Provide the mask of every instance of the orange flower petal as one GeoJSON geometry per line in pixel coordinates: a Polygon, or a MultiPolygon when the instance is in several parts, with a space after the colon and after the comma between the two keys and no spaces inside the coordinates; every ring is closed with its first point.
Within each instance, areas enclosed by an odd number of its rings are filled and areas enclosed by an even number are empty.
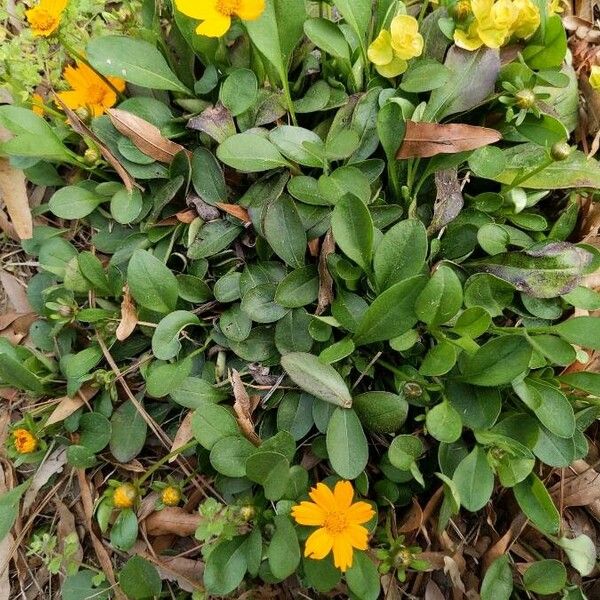
{"type": "Polygon", "coordinates": [[[202,22],[195,30],[198,35],[203,35],[209,37],[221,37],[228,31],[231,25],[231,18],[230,16],[215,12],[210,18],[202,22]]]}
{"type": "Polygon", "coordinates": [[[59,92],[57,95],[64,104],[69,108],[74,110],[81,107],[86,103],[84,99],[79,91],[65,91],[63,92],[59,92]]]}
{"type": "Polygon", "coordinates": [[[371,505],[366,502],[361,501],[355,503],[349,507],[346,513],[349,523],[359,525],[368,522],[375,514],[375,512],[371,506],[371,505]]]}
{"type": "Polygon", "coordinates": [[[240,7],[237,9],[236,14],[243,20],[254,20],[261,16],[265,8],[265,0],[242,0],[240,7]]]}
{"type": "Polygon", "coordinates": [[[368,532],[366,528],[362,526],[358,525],[350,525],[344,533],[352,546],[360,550],[366,550],[368,546],[368,532]]]}
{"type": "Polygon", "coordinates": [[[348,568],[352,566],[353,556],[353,548],[348,538],[344,535],[340,535],[335,538],[333,542],[333,547],[334,565],[344,573],[348,568]]]}
{"type": "Polygon", "coordinates": [[[337,506],[340,510],[349,508],[352,503],[352,500],[354,495],[354,491],[352,485],[349,481],[340,481],[336,483],[333,493],[337,504],[337,506]]]}
{"type": "Polygon", "coordinates": [[[318,529],[309,536],[306,541],[304,556],[318,560],[323,559],[331,550],[335,542],[329,534],[324,528],[318,529]]]}
{"type": "Polygon", "coordinates": [[[194,19],[203,20],[210,18],[216,13],[216,0],[175,0],[176,9],[185,15],[194,19]]]}
{"type": "Polygon", "coordinates": [[[332,511],[335,507],[335,498],[331,490],[324,483],[318,483],[309,493],[310,498],[319,506],[326,511],[332,511]]]}
{"type": "Polygon", "coordinates": [[[312,526],[321,525],[323,524],[326,515],[324,510],[316,504],[308,501],[303,501],[298,505],[294,506],[291,513],[296,522],[302,525],[312,526]]]}

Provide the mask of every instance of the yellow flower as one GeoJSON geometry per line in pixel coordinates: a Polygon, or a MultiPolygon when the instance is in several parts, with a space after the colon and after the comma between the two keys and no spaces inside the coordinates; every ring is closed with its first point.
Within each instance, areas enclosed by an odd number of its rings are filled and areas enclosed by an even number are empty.
{"type": "Polygon", "coordinates": [[[408,15],[397,15],[392,21],[390,29],[391,33],[391,44],[397,58],[404,60],[408,60],[420,56],[423,50],[424,41],[422,36],[419,32],[417,20],[413,17],[408,15]]]}
{"type": "Polygon", "coordinates": [[[476,50],[482,46],[483,42],[479,36],[477,21],[472,21],[467,30],[456,28],[454,32],[454,41],[457,46],[466,50],[472,51],[476,50]]]}
{"type": "Polygon", "coordinates": [[[179,488],[175,486],[169,486],[163,489],[161,496],[162,503],[166,506],[177,506],[181,500],[182,496],[179,488]]]}
{"type": "Polygon", "coordinates": [[[408,66],[406,61],[397,57],[392,46],[392,41],[390,33],[386,30],[382,30],[377,38],[371,44],[368,49],[368,58],[375,66],[377,71],[384,77],[389,78],[395,77],[405,72],[408,66]]]}
{"type": "Polygon", "coordinates": [[[31,108],[34,113],[39,116],[44,116],[45,111],[44,110],[44,100],[42,96],[37,93],[33,93],[31,100],[31,108]]]}
{"type": "Polygon", "coordinates": [[[255,20],[263,13],[265,6],[265,0],[175,0],[176,7],[182,13],[189,17],[203,21],[196,29],[196,34],[211,37],[221,37],[228,31],[231,25],[232,17],[238,17],[243,20],[255,20]]]}
{"type": "Polygon", "coordinates": [[[548,7],[548,15],[550,16],[564,12],[566,3],[565,0],[550,0],[548,7]]]}
{"type": "Polygon", "coordinates": [[[59,27],[62,13],[66,7],[68,0],[42,0],[34,7],[25,11],[25,15],[31,27],[32,31],[35,36],[39,36],[48,37],[59,27]]]}
{"type": "Polygon", "coordinates": [[[492,0],[472,0],[471,4],[474,16],[477,23],[477,32],[480,38],[485,45],[491,48],[499,48],[507,41],[510,36],[512,26],[515,21],[516,13],[511,0],[497,0],[497,3],[492,0]]]}
{"type": "Polygon", "coordinates": [[[16,451],[20,454],[26,454],[33,453],[38,447],[38,439],[29,431],[23,428],[18,428],[13,431],[14,444],[16,451]]]}
{"type": "Polygon", "coordinates": [[[314,502],[304,501],[292,508],[292,516],[299,524],[320,527],[307,538],[304,556],[317,560],[323,559],[333,550],[334,565],[344,573],[352,565],[354,548],[365,551],[368,546],[368,530],[362,525],[371,519],[375,513],[368,503],[361,501],[352,503],[354,491],[349,481],[339,481],[332,492],[326,485],[319,483],[308,494],[314,502]]]}
{"type": "Polygon", "coordinates": [[[114,491],[113,498],[113,503],[116,508],[124,509],[133,507],[138,495],[136,488],[130,483],[120,484],[114,491]]]}
{"type": "Polygon", "coordinates": [[[591,68],[591,72],[589,78],[589,83],[593,89],[600,89],[600,66],[594,64],[591,68]]]}
{"type": "Polygon", "coordinates": [[[111,77],[107,78],[115,89],[114,89],[92,69],[83,63],[78,63],[76,67],[67,66],[63,74],[72,89],[68,91],[58,93],[59,97],[66,106],[74,110],[85,107],[93,117],[103,114],[109,108],[115,105],[117,98],[116,90],[120,92],[125,89],[125,82],[119,78],[111,77]]]}
{"type": "Polygon", "coordinates": [[[513,26],[512,34],[521,39],[526,39],[532,36],[536,31],[540,24],[540,14],[539,9],[535,3],[531,0],[513,0],[513,4],[517,12],[517,16],[513,26]]]}

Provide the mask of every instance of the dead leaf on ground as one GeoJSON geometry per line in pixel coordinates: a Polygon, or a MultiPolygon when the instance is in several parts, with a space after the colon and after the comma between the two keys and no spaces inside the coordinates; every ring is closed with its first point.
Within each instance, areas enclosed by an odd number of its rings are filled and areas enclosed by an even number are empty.
{"type": "Polygon", "coordinates": [[[434,208],[434,214],[428,229],[430,235],[435,234],[458,216],[464,205],[464,201],[460,184],[458,179],[457,168],[436,171],[435,175],[436,197],[434,208]]]}
{"type": "Polygon", "coordinates": [[[29,333],[30,328],[34,321],[36,321],[38,317],[35,313],[23,313],[11,312],[1,316],[0,317],[0,336],[1,336],[7,339],[14,345],[19,344],[29,333]]]}
{"type": "Polygon", "coordinates": [[[407,514],[403,522],[398,529],[398,533],[409,533],[418,530],[423,524],[423,512],[417,500],[413,496],[412,505],[407,514]]]}
{"type": "Polygon", "coordinates": [[[46,422],[45,427],[62,421],[68,417],[85,404],[99,392],[98,388],[94,388],[89,385],[83,385],[74,397],[65,396],[58,399],[58,403],[46,422]]]}
{"type": "Polygon", "coordinates": [[[0,281],[8,299],[14,310],[20,313],[27,313],[34,312],[27,298],[26,289],[16,277],[4,270],[0,270],[0,281]]]}
{"type": "Polygon", "coordinates": [[[123,110],[114,108],[107,111],[109,117],[114,127],[123,135],[127,138],[142,152],[148,156],[162,163],[170,164],[175,156],[183,150],[189,156],[192,154],[181,145],[168,139],[162,135],[157,127],[145,120],[133,114],[123,110]]]}
{"type": "Polygon", "coordinates": [[[252,414],[260,402],[260,396],[255,396],[251,397],[249,396],[238,372],[234,369],[230,371],[229,378],[232,385],[235,401],[233,406],[237,418],[238,424],[244,436],[252,443],[257,446],[262,442],[254,429],[254,423],[252,418],[252,414]]]}
{"type": "Polygon", "coordinates": [[[405,137],[396,157],[398,159],[403,159],[417,157],[425,158],[441,154],[452,154],[472,150],[495,143],[501,139],[501,134],[494,129],[464,124],[443,124],[407,121],[405,137]]]}
{"type": "Polygon", "coordinates": [[[148,553],[143,553],[144,557],[155,565],[160,575],[161,579],[176,582],[183,591],[192,592],[203,588],[203,574],[204,566],[202,561],[181,557],[168,557],[162,556],[158,558],[153,557],[148,553]]]}
{"type": "MultiPolygon", "coordinates": [[[[172,446],[170,450],[171,453],[183,446],[193,439],[194,435],[192,429],[192,425],[193,411],[189,411],[182,421],[175,435],[172,446]]],[[[170,463],[174,462],[178,457],[174,455],[169,460],[170,463]]]]}
{"type": "Polygon", "coordinates": [[[12,166],[8,159],[2,158],[0,161],[0,197],[4,202],[12,223],[18,236],[22,240],[31,238],[33,234],[33,221],[27,192],[26,181],[23,171],[12,166]]]}
{"type": "Polygon", "coordinates": [[[31,483],[25,494],[22,505],[22,514],[27,514],[34,502],[40,489],[48,482],[53,475],[61,473],[67,461],[67,455],[66,448],[60,448],[51,453],[40,465],[31,480],[31,483]]]}
{"type": "Polygon", "coordinates": [[[441,591],[438,585],[434,581],[430,580],[427,584],[425,591],[424,600],[445,600],[444,596],[441,591]]]}
{"type": "Polygon", "coordinates": [[[584,460],[576,460],[570,467],[577,473],[561,483],[559,482],[549,490],[555,501],[564,507],[579,506],[585,506],[589,513],[600,521],[600,474],[584,460]]]}
{"type": "Polygon", "coordinates": [[[127,190],[131,192],[135,186],[141,188],[112,152],[108,149],[102,141],[78,116],[75,112],[64,104],[58,95],[54,94],[54,100],[61,108],[66,115],[69,123],[75,132],[84,137],[88,137],[94,141],[106,161],[110,164],[121,179],[127,190]]]}
{"type": "Polygon", "coordinates": [[[194,534],[202,518],[198,513],[194,514],[187,513],[185,510],[179,507],[167,507],[159,511],[153,513],[144,520],[147,533],[151,536],[158,536],[170,534],[174,534],[181,537],[186,537],[194,534]]]}
{"type": "Polygon", "coordinates": [[[321,315],[333,301],[333,280],[327,266],[327,257],[335,251],[335,241],[331,230],[329,230],[325,236],[322,243],[318,266],[319,280],[318,303],[315,311],[315,315],[321,315]]]}
{"type": "Polygon", "coordinates": [[[123,341],[129,337],[133,332],[138,322],[137,308],[129,291],[129,287],[125,284],[123,298],[121,305],[121,319],[116,331],[116,336],[119,341],[123,341]]]}
{"type": "MultiPolygon", "coordinates": [[[[75,517],[66,505],[59,499],[55,496],[54,503],[56,507],[58,516],[57,535],[59,543],[59,551],[64,552],[65,539],[73,533],[76,533],[75,517]]],[[[83,550],[78,535],[77,538],[77,546],[74,553],[70,557],[70,561],[80,565],[83,559],[83,550]]]]}
{"type": "Polygon", "coordinates": [[[251,220],[247,210],[240,206],[235,204],[217,203],[216,206],[223,211],[232,216],[233,216],[241,221],[246,225],[251,223],[251,220]]]}

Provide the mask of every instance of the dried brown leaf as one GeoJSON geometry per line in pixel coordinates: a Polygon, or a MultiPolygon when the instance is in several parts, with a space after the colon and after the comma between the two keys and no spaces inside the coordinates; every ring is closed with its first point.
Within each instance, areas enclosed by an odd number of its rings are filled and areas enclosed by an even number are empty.
{"type": "Polygon", "coordinates": [[[99,388],[94,388],[89,385],[84,385],[78,392],[76,396],[74,397],[65,396],[58,399],[58,403],[54,410],[49,417],[45,424],[46,427],[64,420],[84,405],[97,394],[99,388]]]}
{"type": "Polygon", "coordinates": [[[18,344],[28,335],[30,327],[37,318],[36,313],[22,313],[10,312],[0,317],[0,335],[8,339],[13,344],[18,344]]]}
{"type": "MultiPolygon", "coordinates": [[[[189,411],[182,421],[175,435],[172,446],[170,450],[171,453],[180,448],[193,439],[194,435],[193,436],[192,425],[193,411],[189,411]]],[[[168,462],[173,462],[178,458],[175,454],[168,462]]]]}
{"type": "Polygon", "coordinates": [[[33,221],[27,193],[26,180],[23,171],[12,166],[8,159],[1,158],[0,161],[0,197],[4,202],[9,215],[16,232],[20,239],[30,239],[33,234],[33,221]]]}
{"type": "Polygon", "coordinates": [[[436,198],[434,206],[434,214],[428,229],[430,235],[435,234],[458,216],[464,205],[464,201],[460,184],[458,179],[457,168],[437,171],[435,174],[436,198]]]}
{"type": "Polygon", "coordinates": [[[444,596],[441,591],[437,584],[431,579],[427,584],[425,592],[424,600],[445,600],[444,596]]]}
{"type": "Polygon", "coordinates": [[[145,120],[133,114],[123,110],[114,108],[107,111],[109,117],[112,123],[117,130],[131,141],[139,150],[148,156],[160,162],[169,164],[179,152],[184,151],[189,155],[191,154],[181,145],[166,138],[162,135],[157,127],[145,120]]]}
{"type": "MultiPolygon", "coordinates": [[[[64,545],[66,537],[75,532],[76,534],[75,518],[71,511],[68,508],[59,498],[55,497],[54,499],[54,503],[57,510],[58,518],[57,532],[59,543],[59,550],[64,553],[64,545]]],[[[78,536],[77,539],[77,546],[74,553],[70,556],[70,561],[81,564],[83,557],[83,551],[78,536]]]]}
{"type": "Polygon", "coordinates": [[[407,514],[403,522],[398,529],[398,533],[408,533],[419,529],[423,524],[423,512],[417,500],[413,496],[412,505],[407,514]]]}
{"type": "Polygon", "coordinates": [[[121,303],[121,319],[116,331],[116,336],[119,341],[122,341],[128,338],[133,332],[138,322],[138,317],[136,307],[127,285],[124,288],[123,299],[121,303]]]}
{"type": "Polygon", "coordinates": [[[330,229],[325,236],[322,243],[318,266],[319,280],[318,303],[315,312],[316,315],[321,315],[333,301],[333,280],[327,266],[327,257],[335,251],[335,241],[330,229]]]}
{"type": "Polygon", "coordinates": [[[229,378],[232,385],[235,400],[233,409],[234,408],[239,426],[244,436],[252,443],[257,446],[262,442],[254,430],[254,423],[252,418],[252,414],[258,405],[260,397],[256,396],[251,398],[248,394],[239,374],[235,369],[230,371],[229,378]]]}
{"type": "Polygon", "coordinates": [[[193,592],[202,588],[203,580],[203,572],[204,566],[202,561],[181,557],[161,557],[157,559],[145,552],[143,556],[153,563],[156,567],[160,575],[161,579],[176,582],[181,589],[188,592],[193,592]]]}
{"type": "Polygon", "coordinates": [[[561,481],[556,484],[549,490],[555,501],[564,507],[579,506],[585,506],[592,516],[600,521],[600,473],[593,468],[584,460],[576,460],[570,467],[577,473],[563,482],[561,487],[561,481]]]}
{"type": "Polygon", "coordinates": [[[476,149],[499,141],[502,137],[498,131],[488,128],[463,124],[443,124],[407,121],[405,137],[397,155],[398,160],[415,157],[429,157],[441,154],[452,154],[476,149]]]}
{"type": "Polygon", "coordinates": [[[223,211],[232,216],[233,216],[243,222],[245,225],[250,223],[251,221],[250,217],[247,210],[239,205],[233,204],[217,203],[216,206],[223,211]]]}
{"type": "Polygon", "coordinates": [[[236,126],[230,111],[219,103],[217,105],[207,108],[199,115],[190,119],[187,124],[187,128],[203,132],[219,143],[221,143],[230,136],[236,133],[236,126]]]}
{"type": "Polygon", "coordinates": [[[187,513],[185,510],[179,507],[166,507],[159,511],[153,513],[144,521],[148,535],[153,536],[158,536],[172,534],[182,537],[193,535],[202,519],[198,513],[194,514],[187,513]]]}
{"type": "Polygon", "coordinates": [[[0,270],[0,282],[2,285],[10,303],[16,312],[23,313],[27,313],[34,312],[27,298],[26,289],[16,277],[4,270],[0,270]]]}
{"type": "Polygon", "coordinates": [[[54,475],[62,472],[64,467],[67,462],[67,457],[66,448],[63,447],[56,450],[44,459],[31,479],[31,483],[25,494],[22,505],[22,514],[27,514],[35,501],[37,495],[40,490],[50,479],[54,475]]]}

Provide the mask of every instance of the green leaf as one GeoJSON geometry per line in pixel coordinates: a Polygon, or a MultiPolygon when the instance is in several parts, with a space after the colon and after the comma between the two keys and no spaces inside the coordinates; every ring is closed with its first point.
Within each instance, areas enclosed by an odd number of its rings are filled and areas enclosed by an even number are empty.
{"type": "Polygon", "coordinates": [[[427,412],[426,419],[427,430],[433,437],[439,441],[449,443],[455,442],[460,438],[462,431],[462,423],[460,415],[449,402],[445,401],[437,405],[427,412]]]}
{"type": "Polygon", "coordinates": [[[146,441],[147,425],[141,414],[129,399],[116,409],[111,418],[112,433],[110,443],[110,449],[114,457],[120,462],[127,463],[140,453],[146,441]]]}
{"type": "Polygon", "coordinates": [[[27,481],[0,495],[0,542],[5,538],[12,528],[19,513],[19,504],[22,496],[28,488],[31,482],[29,479],[27,481]]]}
{"type": "Polygon", "coordinates": [[[509,556],[504,554],[493,561],[486,571],[482,584],[480,595],[482,600],[509,600],[513,590],[513,583],[512,574],[509,562],[509,556]]]}
{"type": "Polygon", "coordinates": [[[289,478],[289,462],[286,456],[280,452],[260,449],[247,458],[245,467],[246,471],[246,477],[251,480],[262,485],[264,489],[265,497],[269,500],[277,500],[281,498],[286,490],[289,478]]]}
{"type": "Polygon", "coordinates": [[[585,534],[581,534],[573,538],[562,537],[555,541],[557,545],[563,549],[567,555],[572,566],[584,577],[590,575],[596,564],[596,548],[594,542],[585,534]]]}
{"type": "Polygon", "coordinates": [[[458,490],[461,500],[461,504],[468,510],[472,512],[480,510],[488,501],[492,494],[494,486],[494,475],[489,465],[485,451],[481,446],[476,445],[472,451],[459,463],[454,473],[452,478],[458,490]]]}
{"type": "Polygon", "coordinates": [[[355,333],[354,341],[357,346],[396,338],[410,329],[418,321],[414,306],[416,299],[427,283],[427,277],[419,275],[397,283],[378,296],[365,312],[355,333]]]}
{"type": "Polygon", "coordinates": [[[555,535],[558,533],[560,525],[560,515],[551,497],[543,483],[535,474],[531,473],[526,479],[513,487],[515,498],[521,509],[531,522],[539,529],[546,534],[555,535]]]}
{"type": "Polygon", "coordinates": [[[540,28],[537,33],[528,43],[522,53],[524,59],[528,66],[535,70],[556,67],[561,65],[565,57],[567,49],[567,39],[565,30],[560,15],[553,15],[546,19],[545,28],[540,28]]]}
{"type": "Polygon", "coordinates": [[[218,441],[229,436],[237,436],[240,432],[236,421],[231,412],[224,407],[205,400],[198,400],[196,409],[192,418],[192,431],[195,437],[202,446],[210,451],[218,441]]]}
{"type": "Polygon", "coordinates": [[[356,478],[362,473],[368,462],[368,443],[359,419],[353,409],[337,408],[331,416],[327,430],[326,439],[327,451],[332,467],[340,477],[351,480],[356,478]]]}
{"type": "Polygon", "coordinates": [[[522,252],[508,252],[494,255],[469,263],[475,269],[484,271],[510,283],[518,290],[526,293],[536,298],[553,298],[566,293],[575,288],[593,258],[592,254],[585,250],[566,242],[552,242],[532,247],[522,252]]]}
{"type": "Polygon", "coordinates": [[[403,77],[400,86],[401,90],[411,93],[420,93],[430,91],[442,87],[449,79],[451,74],[448,68],[434,60],[421,58],[413,62],[403,77]]]}
{"type": "Polygon", "coordinates": [[[93,453],[99,452],[107,446],[111,438],[112,432],[112,428],[108,419],[103,415],[97,412],[90,412],[82,415],[79,421],[79,439],[78,444],[85,447],[93,453]]]}
{"type": "Polygon", "coordinates": [[[224,177],[222,169],[214,155],[207,148],[199,147],[194,150],[191,160],[192,174],[192,184],[199,197],[205,202],[211,205],[214,205],[220,202],[226,202],[227,196],[227,191],[224,177]]]}
{"type": "Polygon", "coordinates": [[[111,214],[116,222],[122,224],[128,224],[134,221],[141,213],[143,206],[143,200],[142,195],[139,189],[135,188],[130,191],[126,189],[122,189],[115,193],[111,200],[110,208],[111,214]]]}
{"type": "Polygon", "coordinates": [[[102,264],[99,258],[90,252],[84,251],[79,254],[77,258],[80,272],[83,276],[93,287],[93,289],[105,296],[111,296],[112,294],[109,281],[102,264]]]}
{"type": "Polygon", "coordinates": [[[217,403],[225,399],[228,395],[221,389],[217,388],[208,382],[198,377],[187,377],[179,387],[170,391],[171,399],[179,405],[194,409],[201,408],[206,402],[213,403],[217,403]]]}
{"type": "Polygon", "coordinates": [[[119,574],[119,584],[123,592],[132,600],[146,600],[151,599],[160,595],[162,587],[162,582],[159,573],[154,565],[140,556],[132,556],[125,564],[119,574]]]}
{"type": "Polygon", "coordinates": [[[365,428],[376,433],[393,433],[399,430],[406,420],[408,413],[408,404],[404,397],[390,392],[382,391],[372,391],[360,394],[353,399],[353,407],[365,428]]]}
{"type": "Polygon", "coordinates": [[[358,37],[362,46],[365,46],[365,39],[369,30],[372,14],[372,5],[370,0],[334,0],[335,5],[344,19],[352,28],[358,37]]]}
{"type": "Polygon", "coordinates": [[[253,105],[257,98],[258,94],[258,81],[254,72],[248,69],[238,68],[231,72],[221,86],[220,91],[220,98],[222,103],[231,113],[235,117],[242,114],[253,105]]]}
{"type": "Polygon", "coordinates": [[[305,306],[313,302],[317,299],[319,287],[319,280],[317,268],[312,265],[299,268],[291,272],[278,284],[275,295],[275,300],[278,304],[287,308],[297,308],[305,306]]]}
{"type": "Polygon", "coordinates": [[[198,259],[209,258],[228,248],[244,229],[240,226],[225,220],[215,220],[207,223],[203,225],[198,234],[188,249],[188,257],[196,260],[198,259]]]}
{"type": "Polygon", "coordinates": [[[218,440],[213,446],[210,453],[210,462],[216,471],[227,477],[244,477],[246,474],[245,463],[247,458],[254,452],[255,447],[245,438],[239,435],[224,437],[218,440]]]}
{"type": "Polygon", "coordinates": [[[271,130],[269,134],[269,139],[286,158],[302,165],[310,167],[323,168],[323,162],[322,155],[324,151],[324,146],[323,142],[319,136],[311,130],[293,126],[284,125],[271,130]]]}
{"type": "Polygon", "coordinates": [[[222,541],[212,550],[206,562],[206,567],[204,573],[204,584],[208,593],[220,596],[228,595],[237,588],[242,581],[247,570],[247,562],[245,552],[245,542],[246,538],[243,536],[239,536],[230,540],[222,541]]]}
{"type": "Polygon", "coordinates": [[[166,313],[174,311],[178,296],[178,286],[176,277],[166,265],[146,250],[138,249],[133,253],[127,269],[127,279],[130,291],[137,304],[158,313],[166,313]]]}
{"type": "Polygon", "coordinates": [[[346,581],[351,592],[362,600],[377,600],[380,596],[380,581],[377,568],[373,562],[365,552],[355,552],[353,558],[353,563],[346,573],[346,581]]]}
{"type": "Polygon", "coordinates": [[[600,350],[600,320],[596,317],[585,317],[579,317],[571,318],[553,327],[552,330],[570,343],[596,350],[600,350]]]}
{"type": "Polygon", "coordinates": [[[94,211],[105,199],[101,196],[88,189],[78,186],[67,186],[61,188],[54,193],[49,201],[49,207],[52,213],[60,218],[67,219],[80,219],[85,217],[94,211]]]}
{"type": "Polygon", "coordinates": [[[62,600],[85,600],[89,599],[98,600],[108,600],[111,596],[111,592],[106,581],[98,585],[94,585],[95,580],[98,576],[98,574],[85,569],[66,577],[62,586],[61,593],[62,600]]]}
{"type": "Polygon", "coordinates": [[[292,380],[305,391],[327,402],[341,407],[348,408],[352,405],[352,399],[346,383],[334,368],[322,362],[314,355],[300,352],[288,353],[281,358],[281,364],[292,380]]]}
{"type": "Polygon", "coordinates": [[[397,435],[392,441],[388,450],[388,455],[390,463],[395,467],[403,471],[409,471],[411,467],[424,451],[424,447],[422,441],[417,437],[413,435],[397,435]]]}
{"type": "Polygon", "coordinates": [[[277,255],[287,264],[294,268],[301,268],[304,264],[307,245],[307,236],[294,202],[290,197],[284,194],[269,204],[265,213],[263,227],[265,237],[277,255]]]}
{"type": "Polygon", "coordinates": [[[533,562],[523,574],[523,583],[526,590],[543,595],[548,595],[556,593],[563,589],[567,582],[567,574],[565,566],[559,560],[550,559],[533,562]]]}
{"type": "Polygon", "coordinates": [[[396,224],[385,234],[376,249],[374,259],[374,267],[375,277],[379,290],[383,291],[397,283],[420,273],[424,268],[428,250],[428,243],[426,229],[422,222],[415,219],[407,219],[396,224]]]}
{"type": "Polygon", "coordinates": [[[173,73],[162,55],[153,44],[139,38],[111,35],[100,37],[93,37],[87,47],[86,56],[91,66],[103,75],[117,77],[134,84],[147,88],[176,91],[186,94],[191,93],[188,89],[173,73]]]}
{"type": "Polygon", "coordinates": [[[374,227],[370,213],[366,205],[358,197],[346,193],[337,203],[332,213],[331,222],[334,238],[337,244],[345,254],[360,266],[365,271],[370,271],[373,248],[374,227]]]}
{"type": "Polygon", "coordinates": [[[293,51],[303,35],[303,25],[307,15],[304,0],[267,0],[264,12],[259,19],[245,22],[245,26],[252,42],[260,52],[275,68],[282,83],[287,86],[287,72],[293,51]]]}
{"type": "Polygon", "coordinates": [[[474,353],[463,360],[461,365],[462,373],[462,379],[466,382],[481,386],[490,387],[509,384],[513,380],[528,369],[532,349],[525,338],[515,335],[505,335],[490,340],[474,353]]]}
{"type": "Polygon", "coordinates": [[[138,523],[136,515],[133,510],[128,508],[120,511],[111,529],[110,536],[110,541],[113,546],[119,550],[127,551],[133,547],[137,539],[138,533],[138,523]]]}
{"type": "Polygon", "coordinates": [[[277,578],[283,580],[294,573],[300,562],[300,548],[295,528],[288,517],[283,515],[279,515],[274,518],[275,531],[267,551],[267,557],[270,569],[273,575],[277,578]]]}
{"type": "Polygon", "coordinates": [[[6,353],[0,353],[0,379],[4,383],[8,384],[22,390],[32,392],[36,394],[42,394],[44,391],[44,387],[39,378],[24,366],[18,360],[6,353]]]}
{"type": "Polygon", "coordinates": [[[350,49],[347,41],[338,25],[327,19],[323,18],[312,18],[304,22],[304,31],[307,37],[318,47],[325,52],[337,58],[344,60],[350,60],[350,49]]]}
{"type": "Polygon", "coordinates": [[[454,270],[442,264],[434,273],[418,297],[415,304],[415,311],[419,319],[431,326],[439,325],[447,322],[457,314],[463,301],[462,285],[454,270]]]}
{"type": "Polygon", "coordinates": [[[227,138],[217,149],[217,156],[220,161],[237,170],[244,172],[256,172],[267,171],[281,167],[289,166],[287,160],[283,157],[274,144],[264,137],[253,133],[242,133],[227,138]]]}
{"type": "Polygon", "coordinates": [[[186,311],[174,311],[162,319],[154,331],[152,338],[152,347],[155,357],[160,360],[169,360],[177,356],[181,348],[181,344],[179,340],[179,335],[184,328],[189,325],[196,325],[200,324],[199,318],[193,313],[186,311]]]}

